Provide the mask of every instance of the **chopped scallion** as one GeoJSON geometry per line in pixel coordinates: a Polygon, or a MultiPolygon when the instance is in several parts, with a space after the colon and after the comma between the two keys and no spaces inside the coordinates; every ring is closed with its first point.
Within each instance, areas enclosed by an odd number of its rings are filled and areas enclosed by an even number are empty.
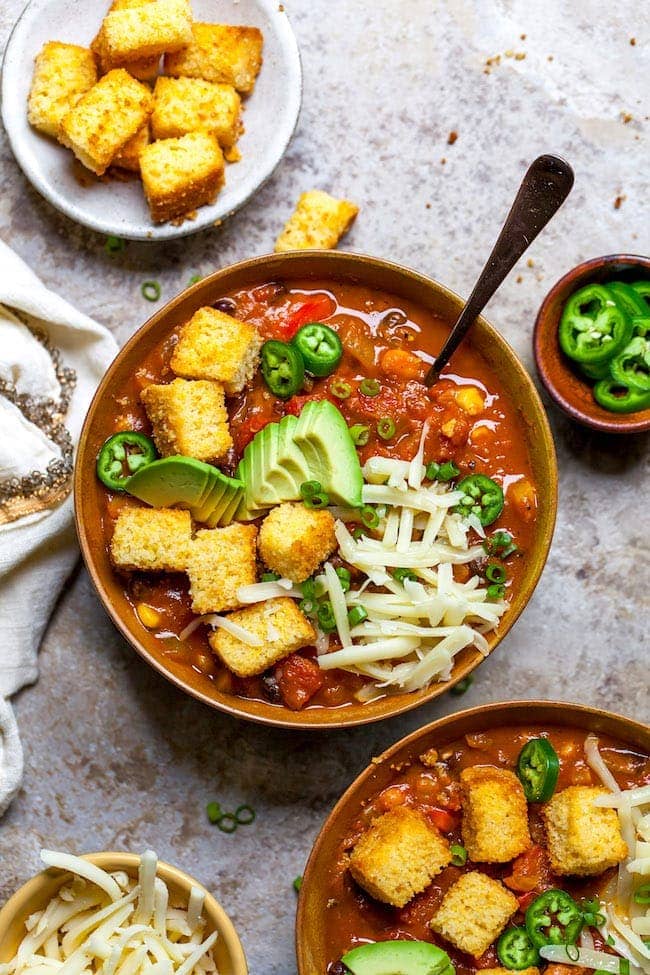
{"type": "Polygon", "coordinates": [[[341,379],[334,379],[329,388],[332,395],[336,398],[341,400],[346,399],[351,395],[352,387],[349,383],[341,379]]]}
{"type": "Polygon", "coordinates": [[[356,605],[349,610],[348,615],[348,619],[350,627],[355,627],[363,622],[368,618],[368,614],[365,608],[360,605],[356,605]]]}
{"type": "Polygon", "coordinates": [[[266,572],[262,574],[261,579],[262,582],[272,582],[276,581],[281,578],[279,574],[274,572],[266,572]]]}
{"type": "Polygon", "coordinates": [[[458,681],[455,686],[451,688],[450,693],[455,696],[463,696],[469,688],[473,682],[474,678],[471,674],[458,681]]]}
{"type": "Polygon", "coordinates": [[[458,867],[464,866],[468,858],[468,854],[466,848],[460,844],[451,844],[450,849],[452,856],[451,864],[458,867]]]}
{"type": "Polygon", "coordinates": [[[370,436],[370,427],[363,424],[355,424],[349,428],[349,432],[355,446],[364,446],[369,442],[370,436]]]}
{"type": "Polygon", "coordinates": [[[490,563],[486,568],[485,575],[489,582],[496,583],[501,583],[505,582],[507,575],[505,567],[496,563],[490,563]]]}
{"type": "Polygon", "coordinates": [[[159,300],[161,296],[161,285],[156,281],[149,280],[144,282],[141,287],[141,292],[143,297],[150,302],[154,302],[159,300]]]}
{"type": "Polygon", "coordinates": [[[359,384],[359,390],[364,396],[375,397],[381,392],[381,385],[377,379],[370,379],[366,378],[359,384]]]}
{"type": "Polygon", "coordinates": [[[394,420],[390,417],[382,417],[377,424],[377,433],[380,438],[384,440],[390,440],[395,435],[396,427],[394,420]]]}

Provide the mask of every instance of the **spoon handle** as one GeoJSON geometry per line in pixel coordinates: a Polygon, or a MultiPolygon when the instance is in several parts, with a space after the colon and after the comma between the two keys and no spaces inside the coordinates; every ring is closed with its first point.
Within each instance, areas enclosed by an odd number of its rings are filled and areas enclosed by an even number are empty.
{"type": "Polygon", "coordinates": [[[526,173],[500,234],[470,296],[443,347],[426,376],[425,382],[428,387],[434,383],[471,326],[512,268],[562,204],[573,186],[574,174],[570,165],[561,158],[550,155],[542,155],[533,162],[526,173]]]}

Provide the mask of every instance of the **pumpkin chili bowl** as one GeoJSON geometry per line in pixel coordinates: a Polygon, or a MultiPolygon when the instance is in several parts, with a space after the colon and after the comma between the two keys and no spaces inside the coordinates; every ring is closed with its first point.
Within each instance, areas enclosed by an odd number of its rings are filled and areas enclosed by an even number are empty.
{"type": "Polygon", "coordinates": [[[463,303],[443,286],[413,271],[377,259],[338,252],[300,252],[257,258],[216,272],[175,298],[132,337],[108,370],[89,409],[76,461],[75,510],[82,552],[100,598],[123,635],[154,668],[199,699],[232,714],[270,724],[308,727],[358,725],[404,711],[440,694],[468,675],[498,644],[527,604],[546,560],[556,514],[556,459],[546,416],[531,380],[504,340],[483,318],[430,390],[423,379],[463,303]]]}
{"type": "Polygon", "coordinates": [[[609,712],[560,702],[524,701],[486,705],[446,716],[412,733],[373,761],[342,796],[324,824],[314,846],[300,886],[296,939],[299,975],[372,975],[402,972],[412,975],[502,975],[523,970],[528,975],[578,975],[585,969],[613,975],[642,975],[650,970],[650,901],[648,828],[650,824],[650,728],[609,712]]]}

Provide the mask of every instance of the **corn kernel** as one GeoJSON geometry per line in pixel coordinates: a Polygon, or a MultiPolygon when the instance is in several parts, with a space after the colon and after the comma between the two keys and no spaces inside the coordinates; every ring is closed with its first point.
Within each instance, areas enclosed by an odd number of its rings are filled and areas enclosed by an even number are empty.
{"type": "Polygon", "coordinates": [[[473,386],[464,386],[457,389],[454,394],[455,401],[461,409],[470,416],[475,416],[484,411],[485,399],[483,393],[477,388],[473,386]]]}
{"type": "Polygon", "coordinates": [[[149,605],[145,603],[139,603],[136,608],[137,615],[144,626],[150,629],[154,629],[160,624],[161,616],[159,612],[149,605]]]}
{"type": "Polygon", "coordinates": [[[480,443],[488,440],[493,437],[493,430],[488,426],[484,424],[478,424],[472,428],[471,435],[471,443],[480,443]]]}

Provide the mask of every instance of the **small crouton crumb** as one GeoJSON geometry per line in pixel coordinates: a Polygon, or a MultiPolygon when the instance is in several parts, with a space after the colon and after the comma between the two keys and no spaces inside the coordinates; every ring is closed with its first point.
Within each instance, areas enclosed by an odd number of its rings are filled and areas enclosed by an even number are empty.
{"type": "Polygon", "coordinates": [[[64,117],[61,124],[60,141],[74,152],[75,156],[89,169],[99,175],[104,173],[117,153],[145,124],[153,108],[153,102],[150,90],[121,68],[110,71],[82,96],[76,104],[64,117]]]}
{"type": "Polygon", "coordinates": [[[613,206],[617,210],[619,209],[626,198],[622,193],[615,198],[613,206]]]}
{"type": "Polygon", "coordinates": [[[439,908],[430,923],[432,929],[461,951],[476,957],[482,955],[501,933],[519,906],[517,898],[498,881],[478,872],[470,872],[462,875],[459,879],[446,893],[439,908]]]}
{"type": "Polygon", "coordinates": [[[134,507],[121,509],[116,520],[110,547],[111,559],[118,568],[129,570],[180,572],[186,570],[191,539],[191,518],[188,511],[134,507]]]}
{"type": "Polygon", "coordinates": [[[256,548],[257,528],[252,525],[234,524],[225,528],[199,530],[190,547],[187,570],[190,580],[190,591],[193,611],[200,615],[234,609],[242,605],[237,597],[238,588],[256,583],[256,548]]]}
{"type": "Polygon", "coordinates": [[[458,137],[458,133],[454,130],[453,130],[449,133],[448,137],[447,142],[448,145],[452,145],[456,142],[458,137]]]}
{"type": "Polygon", "coordinates": [[[257,27],[223,25],[195,22],[192,26],[191,42],[183,50],[165,55],[164,68],[166,74],[175,77],[201,78],[207,81],[231,85],[242,93],[249,93],[253,90],[262,62],[263,35],[257,27]]]}
{"type": "Polygon", "coordinates": [[[143,186],[153,220],[158,223],[178,219],[187,219],[197,207],[214,202],[225,181],[225,166],[223,154],[217,138],[210,132],[192,132],[178,138],[159,140],[145,147],[140,157],[140,163],[143,186]]]}
{"type": "Polygon", "coordinates": [[[628,850],[621,833],[618,817],[616,810],[594,806],[593,800],[609,791],[601,787],[571,786],[558,793],[541,809],[547,833],[549,854],[553,871],[561,875],[591,876],[600,874],[619,863],[627,856],[628,850]]]}
{"type": "Polygon", "coordinates": [[[149,128],[148,124],[140,129],[116,154],[112,161],[111,165],[128,171],[139,173],[140,169],[140,155],[143,149],[148,145],[150,140],[149,128]]]}
{"type": "Polygon", "coordinates": [[[633,120],[633,115],[627,112],[622,112],[621,117],[623,124],[627,124],[631,121],[633,120]]]}
{"type": "Polygon", "coordinates": [[[431,203],[426,203],[425,206],[426,209],[431,209],[431,203]]]}
{"type": "Polygon", "coordinates": [[[344,199],[337,199],[320,190],[311,190],[300,195],[296,208],[276,242],[275,251],[280,252],[311,248],[322,249],[333,249],[349,229],[360,210],[354,203],[344,199]]]}
{"type": "Polygon", "coordinates": [[[447,161],[448,160],[444,157],[443,156],[440,160],[441,165],[445,165],[447,161]]]}
{"type": "Polygon", "coordinates": [[[520,36],[520,40],[525,41],[527,37],[527,35],[523,33],[520,36]]]}
{"type": "Polygon", "coordinates": [[[145,388],[140,395],[153,429],[153,438],[162,457],[179,454],[205,461],[216,461],[223,457],[233,445],[229,429],[223,387],[212,381],[188,381],[176,378],[172,383],[160,385],[152,384],[145,388]]]}
{"type": "Polygon", "coordinates": [[[350,858],[350,872],[360,886],[378,900],[396,907],[403,907],[417,894],[424,890],[435,876],[451,862],[451,854],[448,842],[420,811],[404,806],[399,806],[375,819],[355,846],[350,858]]]}
{"type": "Polygon", "coordinates": [[[470,859],[475,862],[504,863],[512,859],[531,847],[526,801],[521,783],[514,773],[508,770],[487,766],[477,766],[462,770],[460,778],[463,794],[463,809],[462,836],[470,859]]]}
{"type": "Polygon", "coordinates": [[[240,677],[256,676],[302,647],[312,644],[316,637],[315,631],[308,619],[297,608],[294,600],[288,597],[282,597],[237,610],[226,618],[249,633],[257,645],[247,643],[222,628],[209,635],[210,646],[228,668],[240,677]]]}
{"type": "Polygon", "coordinates": [[[530,268],[534,267],[534,262],[532,258],[528,258],[527,261],[527,266],[530,268]]]}
{"type": "Polygon", "coordinates": [[[261,559],[268,568],[298,584],[310,576],[336,548],[335,521],[331,513],[325,510],[307,509],[302,503],[284,503],[273,508],[264,520],[260,530],[258,545],[261,559]]]}
{"type": "Polygon", "coordinates": [[[548,57],[547,55],[547,61],[552,62],[554,60],[553,55],[549,55],[548,57]]]}
{"type": "Polygon", "coordinates": [[[187,378],[216,380],[222,383],[227,394],[233,395],[241,391],[252,379],[258,365],[259,353],[263,340],[257,329],[251,324],[237,319],[216,309],[207,306],[198,309],[192,317],[181,329],[179,339],[170,361],[171,368],[176,374],[187,378]]]}
{"type": "Polygon", "coordinates": [[[520,283],[524,280],[523,279],[522,275],[517,275],[516,279],[516,283],[520,283]]]}
{"type": "Polygon", "coordinates": [[[430,748],[419,756],[419,761],[426,767],[434,767],[439,761],[439,754],[436,748],[430,748]]]}
{"type": "Polygon", "coordinates": [[[524,52],[517,52],[515,55],[515,60],[517,61],[521,61],[525,59],[526,59],[526,53],[524,52]]]}
{"type": "Polygon", "coordinates": [[[83,94],[93,87],[97,80],[97,70],[94,55],[90,50],[76,45],[48,41],[43,47],[35,59],[35,68],[28,103],[28,119],[30,124],[40,131],[55,138],[59,138],[63,119],[77,103],[83,94]]]}
{"type": "Polygon", "coordinates": [[[636,44],[636,39],[635,37],[631,37],[629,42],[631,46],[635,46],[636,44]]]}
{"type": "Polygon", "coordinates": [[[241,98],[232,86],[212,83],[200,79],[158,77],[154,91],[154,106],[151,121],[153,139],[177,138],[194,131],[206,131],[214,134],[223,148],[231,148],[239,136],[241,129],[240,114],[241,98]]]}

